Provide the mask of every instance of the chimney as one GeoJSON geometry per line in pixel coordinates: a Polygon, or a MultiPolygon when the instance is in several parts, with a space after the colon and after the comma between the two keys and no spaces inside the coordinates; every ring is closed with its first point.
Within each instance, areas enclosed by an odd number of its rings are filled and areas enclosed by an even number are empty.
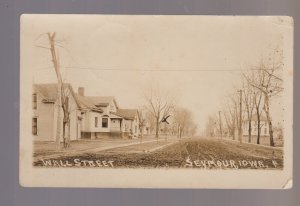
{"type": "Polygon", "coordinates": [[[78,87],[78,93],[80,96],[84,96],[84,87],[78,87]]]}

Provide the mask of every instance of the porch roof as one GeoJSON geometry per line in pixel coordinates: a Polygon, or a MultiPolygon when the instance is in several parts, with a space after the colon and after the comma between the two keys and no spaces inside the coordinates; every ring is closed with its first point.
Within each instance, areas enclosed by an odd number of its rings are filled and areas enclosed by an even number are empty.
{"type": "Polygon", "coordinates": [[[111,113],[110,116],[111,119],[122,119],[124,118],[120,116],[115,113],[111,113]]]}
{"type": "Polygon", "coordinates": [[[133,120],[134,120],[137,115],[137,109],[118,109],[116,114],[124,118],[124,119],[133,120]]]}
{"type": "Polygon", "coordinates": [[[76,94],[77,97],[80,103],[81,108],[84,109],[89,109],[93,111],[102,113],[104,111],[100,108],[95,106],[95,104],[93,100],[87,97],[76,94]]]}

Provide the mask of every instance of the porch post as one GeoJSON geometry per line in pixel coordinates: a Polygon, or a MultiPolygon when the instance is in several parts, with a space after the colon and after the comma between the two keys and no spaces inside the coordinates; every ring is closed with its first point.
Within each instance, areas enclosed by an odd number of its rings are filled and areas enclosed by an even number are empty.
{"type": "Polygon", "coordinates": [[[121,138],[123,139],[124,138],[123,125],[123,119],[120,119],[120,128],[121,138]]]}

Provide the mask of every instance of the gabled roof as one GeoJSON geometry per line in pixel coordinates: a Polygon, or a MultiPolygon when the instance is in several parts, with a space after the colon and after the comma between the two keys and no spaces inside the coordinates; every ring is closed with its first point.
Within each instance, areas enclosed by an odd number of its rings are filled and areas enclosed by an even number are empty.
{"type": "Polygon", "coordinates": [[[124,118],[120,116],[115,113],[111,113],[113,114],[110,114],[110,118],[113,119],[122,119],[124,118]]]}
{"type": "Polygon", "coordinates": [[[112,96],[82,96],[78,94],[77,93],[77,97],[88,104],[89,105],[97,106],[99,107],[103,106],[107,106],[112,102],[114,102],[117,107],[118,107],[118,106],[114,97],[112,96]]]}
{"type": "Polygon", "coordinates": [[[89,101],[93,102],[95,106],[107,106],[112,102],[114,102],[116,105],[117,106],[115,99],[113,96],[89,96],[85,97],[90,100],[89,101]]]}
{"type": "Polygon", "coordinates": [[[96,112],[103,112],[103,110],[102,109],[95,106],[95,101],[94,103],[93,98],[85,97],[87,96],[82,96],[78,94],[76,94],[76,96],[79,101],[80,107],[83,109],[90,109],[96,112]]]}
{"type": "Polygon", "coordinates": [[[118,109],[116,113],[116,115],[120,116],[126,119],[132,120],[136,117],[137,113],[137,109],[118,109]]]}
{"type": "Polygon", "coordinates": [[[82,96],[78,94],[76,94],[77,98],[78,98],[82,108],[96,109],[102,112],[104,111],[100,108],[103,107],[105,107],[109,105],[113,101],[118,109],[118,106],[114,97],[112,96],[82,96]]]}
{"type": "MultiPolygon", "coordinates": [[[[45,84],[33,84],[33,92],[36,93],[37,93],[42,97],[42,101],[45,102],[53,102],[53,103],[57,100],[58,96],[58,94],[57,90],[58,84],[56,83],[49,83],[45,84]]],[[[80,106],[78,99],[77,99],[72,87],[69,83],[64,83],[63,85],[64,89],[68,88],[71,94],[74,98],[75,102],[76,102],[77,106],[80,106]]]]}

